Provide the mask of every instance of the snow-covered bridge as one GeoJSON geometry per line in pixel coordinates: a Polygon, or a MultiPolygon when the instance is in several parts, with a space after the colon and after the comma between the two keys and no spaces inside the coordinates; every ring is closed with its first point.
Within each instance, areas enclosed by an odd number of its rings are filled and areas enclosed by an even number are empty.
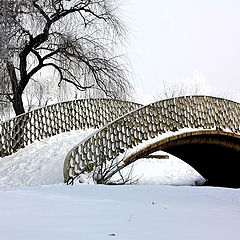
{"type": "Polygon", "coordinates": [[[240,156],[240,130],[239,126],[240,114],[240,104],[224,99],[202,96],[193,96],[189,97],[181,97],[164,100],[145,106],[139,108],[121,117],[106,125],[95,133],[74,147],[68,154],[65,161],[64,170],[65,183],[71,178],[79,174],[83,168],[93,163],[120,158],[124,159],[122,167],[136,160],[159,150],[163,150],[176,155],[188,163],[201,173],[205,178],[209,179],[209,184],[221,186],[236,186],[240,187],[240,182],[238,176],[238,160],[240,156]],[[226,172],[230,173],[226,177],[226,172]]]}
{"type": "Polygon", "coordinates": [[[62,132],[73,130],[94,128],[98,129],[117,118],[129,112],[142,106],[141,104],[125,101],[105,99],[82,99],[71,101],[58,103],[31,111],[9,120],[0,125],[0,157],[8,156],[17,151],[18,149],[23,148],[34,141],[53,136],[62,132]]]}
{"type": "Polygon", "coordinates": [[[239,126],[240,114],[240,104],[225,99],[203,96],[192,96],[188,97],[181,97],[163,100],[146,106],[125,101],[103,100],[81,100],[57,104],[28,113],[13,119],[0,126],[1,141],[0,146],[0,156],[8,155],[20,148],[25,146],[35,140],[54,135],[60,132],[83,128],[98,128],[96,132],[80,143],[76,142],[76,146],[71,149],[66,157],[64,167],[64,181],[67,182],[77,176],[85,169],[100,162],[119,158],[123,159],[121,168],[158,150],[163,150],[179,157],[188,163],[201,173],[204,177],[209,179],[209,184],[213,185],[224,186],[240,187],[240,181],[238,177],[238,160],[240,156],[240,130],[239,126]],[[226,172],[230,173],[226,177],[226,172]]]}

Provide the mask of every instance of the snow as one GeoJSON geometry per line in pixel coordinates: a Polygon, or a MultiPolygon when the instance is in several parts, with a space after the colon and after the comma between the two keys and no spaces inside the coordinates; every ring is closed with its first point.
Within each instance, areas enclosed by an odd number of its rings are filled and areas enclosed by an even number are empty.
{"type": "MultiPolygon", "coordinates": [[[[129,149],[123,153],[118,156],[118,160],[125,158],[127,158],[136,153],[150,146],[151,145],[156,143],[164,139],[166,139],[170,137],[178,136],[178,135],[187,133],[191,132],[206,131],[215,130],[217,129],[213,127],[212,129],[196,128],[186,128],[178,129],[177,131],[173,132],[169,131],[161,134],[153,138],[149,138],[148,140],[144,140],[140,143],[133,147],[134,148],[129,149]]],[[[224,132],[227,132],[231,133],[231,130],[227,128],[223,129],[224,132]]]]}
{"type": "Polygon", "coordinates": [[[87,130],[80,130],[62,133],[58,135],[40,141],[36,141],[22,149],[11,155],[0,159],[0,186],[23,186],[42,185],[59,183],[63,183],[63,164],[66,156],[69,150],[75,145],[91,134],[97,130],[93,129],[89,129],[87,130]]]}
{"type": "MultiPolygon", "coordinates": [[[[137,180],[136,184],[145,185],[159,185],[157,184],[166,185],[200,185],[204,184],[206,180],[194,169],[189,165],[178,158],[177,158],[170,154],[166,154],[169,156],[169,159],[159,159],[155,158],[149,159],[140,159],[131,165],[128,166],[122,170],[122,175],[126,176],[132,171],[131,177],[135,180],[137,180]]],[[[161,155],[165,155],[165,152],[160,151],[156,153],[161,155]]],[[[116,177],[111,180],[117,180],[117,177],[116,177]]]]}
{"type": "Polygon", "coordinates": [[[201,240],[238,240],[240,235],[240,190],[206,187],[147,186],[132,185],[126,186],[80,185],[68,186],[60,184],[57,185],[28,187],[4,188],[0,189],[0,216],[1,239],[8,240],[20,239],[29,240],[55,239],[60,240],[70,239],[99,240],[117,239],[122,240],[156,240],[160,239],[169,240],[184,240],[188,239],[201,240]]]}
{"type": "MultiPolygon", "coordinates": [[[[0,159],[0,221],[1,239],[8,240],[22,239],[27,240],[40,240],[44,239],[59,240],[63,239],[104,240],[112,239],[125,240],[156,240],[160,239],[169,240],[184,240],[188,239],[201,240],[238,240],[240,235],[240,189],[233,189],[193,186],[168,186],[172,185],[194,185],[196,181],[204,181],[201,175],[188,165],[170,155],[170,159],[143,159],[135,162],[132,174],[140,178],[137,185],[112,186],[100,185],[78,184],[71,186],[64,185],[62,169],[65,156],[72,147],[93,133],[94,129],[85,131],[81,130],[63,133],[53,137],[36,142],[10,156],[0,159]]],[[[124,171],[129,171],[128,167],[124,171]]]]}
{"type": "MultiPolygon", "coordinates": [[[[37,141],[30,145],[9,156],[5,157],[0,160],[0,187],[9,186],[30,186],[63,183],[63,164],[68,151],[74,146],[95,132],[97,129],[89,129],[87,130],[80,130],[67,132],[59,134],[50,138],[37,141]]],[[[134,165],[132,173],[135,179],[139,179],[137,184],[159,184],[182,185],[193,185],[197,182],[200,184],[205,182],[203,177],[191,167],[187,164],[173,156],[168,154],[171,159],[147,159],[136,161],[134,165]]],[[[153,141],[152,139],[140,144],[141,147],[153,141]]],[[[130,169],[129,167],[123,170],[123,174],[128,173],[130,169]]],[[[127,153],[138,151],[136,147],[127,153]]],[[[115,181],[118,176],[115,176],[115,181]]]]}

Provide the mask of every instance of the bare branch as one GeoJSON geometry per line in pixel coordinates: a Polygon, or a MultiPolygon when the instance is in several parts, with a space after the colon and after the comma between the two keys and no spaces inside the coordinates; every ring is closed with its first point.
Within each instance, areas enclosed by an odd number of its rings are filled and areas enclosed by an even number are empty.
{"type": "Polygon", "coordinates": [[[40,0],[32,0],[33,4],[33,5],[39,12],[46,20],[49,24],[51,21],[49,17],[45,11],[40,7],[41,6],[36,3],[40,0]]]}
{"type": "Polygon", "coordinates": [[[0,28],[2,35],[0,35],[0,60],[6,63],[3,64],[8,75],[4,78],[10,83],[6,85],[10,88],[13,93],[13,102],[17,115],[24,111],[22,99],[22,95],[33,76],[36,77],[39,72],[47,67],[53,67],[59,76],[59,85],[66,82],[76,87],[77,90],[83,91],[87,91],[91,89],[111,98],[123,98],[125,99],[130,89],[126,67],[122,64],[123,58],[116,58],[116,47],[125,35],[125,26],[116,14],[117,10],[116,1],[98,0],[76,0],[72,1],[60,0],[23,0],[19,1],[5,0],[0,2],[0,28]]]}

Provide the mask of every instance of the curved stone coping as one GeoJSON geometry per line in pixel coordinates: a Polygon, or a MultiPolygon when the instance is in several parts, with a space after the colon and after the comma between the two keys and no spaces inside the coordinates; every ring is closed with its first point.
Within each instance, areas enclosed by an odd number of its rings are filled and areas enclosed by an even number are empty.
{"type": "Polygon", "coordinates": [[[102,161],[111,160],[117,158],[120,154],[142,142],[142,141],[150,139],[167,132],[174,132],[184,128],[190,128],[195,129],[200,128],[207,129],[211,129],[215,128],[217,130],[226,129],[231,132],[235,133],[239,133],[240,108],[240,104],[229,100],[207,96],[189,96],[167,99],[144,106],[111,122],[93,134],[69,151],[66,157],[64,165],[64,181],[67,182],[78,175],[87,166],[91,163],[96,164],[102,161]]]}
{"type": "Polygon", "coordinates": [[[67,131],[80,129],[95,128],[99,128],[119,117],[129,112],[142,106],[141,104],[126,101],[107,99],[80,99],[71,101],[58,103],[46,107],[40,108],[18,116],[0,124],[0,158],[11,154],[21,148],[22,148],[36,140],[38,140],[58,134],[67,131]]]}
{"type": "MultiPolygon", "coordinates": [[[[169,145],[173,142],[177,140],[186,138],[191,137],[195,137],[205,135],[214,136],[218,135],[236,138],[240,141],[240,135],[234,133],[216,130],[196,130],[198,131],[193,131],[182,133],[168,137],[162,138],[150,144],[149,144],[142,148],[132,154],[131,154],[124,159],[124,165],[128,165],[137,160],[144,157],[146,155],[148,155],[154,152],[161,150],[161,146],[165,145],[169,145]]],[[[235,150],[240,152],[240,145],[233,145],[229,143],[219,141],[213,143],[224,147],[226,147],[231,148],[235,150]]]]}

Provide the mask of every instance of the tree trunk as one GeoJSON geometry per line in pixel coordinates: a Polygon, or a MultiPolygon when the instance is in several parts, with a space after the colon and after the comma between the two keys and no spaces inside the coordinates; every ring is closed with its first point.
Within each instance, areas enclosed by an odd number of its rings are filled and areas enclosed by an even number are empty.
{"type": "Polygon", "coordinates": [[[21,115],[19,114],[25,113],[24,107],[23,104],[22,97],[23,89],[24,89],[18,82],[16,73],[15,68],[13,62],[9,61],[7,61],[6,64],[7,64],[7,68],[9,75],[12,87],[12,89],[13,97],[10,98],[10,102],[11,101],[16,115],[21,115]]]}
{"type": "Polygon", "coordinates": [[[13,107],[16,115],[17,116],[23,113],[25,113],[25,112],[22,99],[22,94],[20,94],[17,92],[15,92],[13,97],[12,100],[13,107]]]}

